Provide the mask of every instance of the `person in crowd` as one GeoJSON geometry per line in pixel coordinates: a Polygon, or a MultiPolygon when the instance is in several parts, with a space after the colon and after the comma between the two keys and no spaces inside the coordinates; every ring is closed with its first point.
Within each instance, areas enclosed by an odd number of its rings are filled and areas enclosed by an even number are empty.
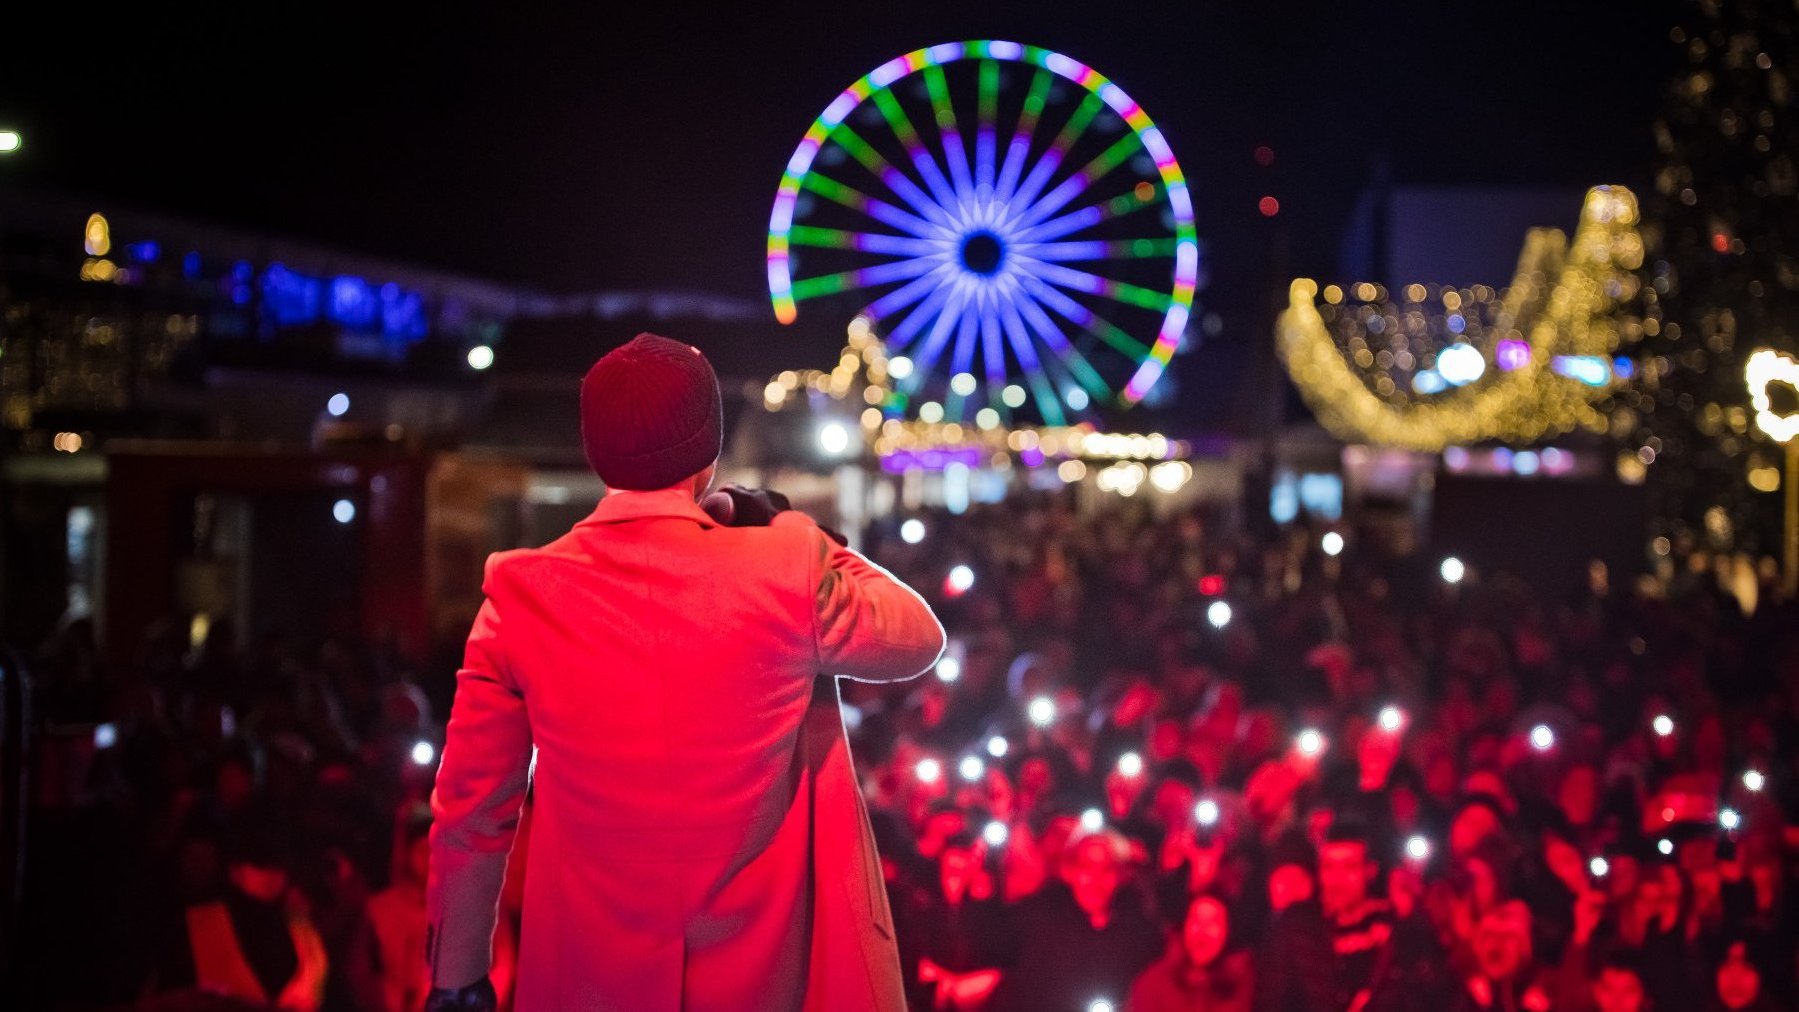
{"type": "Polygon", "coordinates": [[[1251,952],[1232,937],[1232,922],[1226,905],[1215,896],[1204,894],[1195,897],[1189,906],[1178,935],[1171,939],[1163,956],[1134,980],[1125,1005],[1126,1012],[1251,1012],[1254,992],[1251,952]]]}

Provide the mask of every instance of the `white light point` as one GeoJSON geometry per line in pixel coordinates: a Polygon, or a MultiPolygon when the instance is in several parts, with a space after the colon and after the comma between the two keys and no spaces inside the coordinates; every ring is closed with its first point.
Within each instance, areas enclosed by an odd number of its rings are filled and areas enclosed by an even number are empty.
{"type": "Polygon", "coordinates": [[[961,664],[954,656],[946,656],[940,659],[934,670],[937,678],[943,683],[953,683],[959,678],[961,671],[961,664]]]}
{"type": "Polygon", "coordinates": [[[1381,729],[1390,733],[1399,731],[1404,724],[1404,712],[1396,705],[1387,705],[1380,710],[1378,716],[1378,723],[1381,729]]]}
{"type": "Polygon", "coordinates": [[[409,756],[414,764],[421,766],[429,765],[436,759],[436,751],[434,745],[428,741],[420,740],[413,745],[409,756]]]}
{"type": "Polygon", "coordinates": [[[495,353],[492,347],[485,345],[478,345],[470,349],[467,355],[467,361],[470,367],[478,371],[483,371],[492,366],[495,360],[495,353]]]}
{"type": "Polygon", "coordinates": [[[1098,808],[1088,808],[1081,813],[1079,820],[1081,828],[1090,832],[1100,830],[1104,825],[1104,815],[1098,808]]]}
{"type": "Polygon", "coordinates": [[[1216,629],[1224,629],[1232,619],[1232,610],[1229,604],[1221,600],[1212,602],[1207,609],[1207,621],[1216,629]]]}
{"type": "Polygon", "coordinates": [[[1529,740],[1532,747],[1539,751],[1547,751],[1555,745],[1555,735],[1552,729],[1546,724],[1538,724],[1532,728],[1529,734],[1529,740]]]}
{"type": "Polygon", "coordinates": [[[1336,557],[1343,551],[1345,544],[1343,536],[1339,532],[1331,531],[1323,535],[1320,542],[1321,549],[1327,556],[1336,557]]]}
{"type": "Polygon", "coordinates": [[[1322,733],[1315,729],[1307,729],[1300,731],[1296,739],[1296,745],[1301,754],[1310,757],[1315,757],[1323,751],[1325,742],[1322,733]]]}
{"type": "Polygon", "coordinates": [[[915,774],[918,780],[923,783],[935,783],[941,778],[942,770],[940,762],[933,758],[926,758],[919,761],[915,768],[915,774]]]}
{"type": "Polygon", "coordinates": [[[1662,737],[1671,736],[1676,728],[1673,719],[1664,713],[1654,717],[1651,723],[1652,728],[1655,734],[1662,737]]]}
{"type": "Polygon", "coordinates": [[[950,587],[959,593],[967,591],[973,586],[975,579],[972,569],[966,565],[957,565],[951,569],[948,575],[948,580],[950,587]]]}
{"type": "Polygon", "coordinates": [[[970,782],[978,782],[983,776],[985,772],[985,764],[976,756],[967,756],[960,761],[958,770],[963,780],[970,782]]]}
{"type": "Polygon", "coordinates": [[[1751,769],[1744,772],[1742,782],[1745,787],[1752,792],[1760,792],[1764,789],[1766,781],[1764,774],[1757,770],[1751,769]]]}
{"type": "Polygon", "coordinates": [[[1210,827],[1216,825],[1220,817],[1220,809],[1215,800],[1205,799],[1197,803],[1195,809],[1195,820],[1200,826],[1210,827]]]}
{"type": "Polygon", "coordinates": [[[1003,736],[995,735],[988,739],[985,747],[989,755],[996,759],[1004,758],[1009,750],[1009,742],[1003,736]]]}
{"type": "Polygon", "coordinates": [[[1006,823],[994,820],[987,823],[983,830],[982,837],[989,846],[997,847],[1005,844],[1009,835],[1006,823]]]}
{"type": "Polygon", "coordinates": [[[922,520],[911,518],[902,523],[900,529],[900,536],[905,543],[915,545],[921,543],[926,536],[926,527],[922,520]]]}
{"type": "Polygon", "coordinates": [[[1116,768],[1121,775],[1128,778],[1135,778],[1142,774],[1144,767],[1143,759],[1137,752],[1126,752],[1121,755],[1117,761],[1116,768]]]}
{"type": "Polygon", "coordinates": [[[1428,839],[1420,835],[1413,835],[1405,842],[1405,851],[1408,858],[1415,862],[1421,862],[1427,860],[1431,853],[1431,846],[1428,839]]]}
{"type": "Polygon", "coordinates": [[[334,417],[340,417],[346,414],[350,407],[350,399],[347,394],[340,392],[332,395],[327,401],[327,412],[334,417]]]}
{"type": "Polygon", "coordinates": [[[1603,878],[1609,874],[1609,863],[1607,859],[1602,856],[1596,856],[1590,859],[1588,866],[1591,875],[1596,878],[1603,878]]]}
{"type": "Polygon", "coordinates": [[[839,422],[828,422],[819,428],[817,436],[819,446],[827,454],[835,456],[843,453],[849,448],[850,438],[847,427],[839,422]]]}
{"type": "Polygon", "coordinates": [[[1055,722],[1056,714],[1056,706],[1052,699],[1046,696],[1040,696],[1031,700],[1027,708],[1027,716],[1031,723],[1040,728],[1046,728],[1055,722]]]}
{"type": "Polygon", "coordinates": [[[1453,585],[1461,582],[1465,575],[1466,569],[1465,564],[1457,557],[1451,556],[1444,559],[1440,566],[1440,576],[1445,582],[1453,585]]]}

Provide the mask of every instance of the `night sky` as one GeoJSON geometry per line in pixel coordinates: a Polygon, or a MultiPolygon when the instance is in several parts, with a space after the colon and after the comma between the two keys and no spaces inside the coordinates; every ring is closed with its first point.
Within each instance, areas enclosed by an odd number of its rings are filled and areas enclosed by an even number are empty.
{"type": "Polygon", "coordinates": [[[10,32],[0,70],[0,122],[26,133],[26,152],[0,167],[0,186],[9,180],[556,289],[692,288],[762,299],[765,219],[783,164],[809,123],[842,88],[887,58],[924,45],[963,38],[1004,38],[1065,51],[1119,82],[1163,127],[1194,188],[1199,231],[1211,251],[1214,290],[1252,277],[1278,230],[1289,245],[1294,273],[1330,272],[1345,216],[1380,153],[1401,183],[1644,184],[1652,151],[1650,125],[1672,54],[1667,9],[1631,0],[1542,4],[1431,2],[990,3],[697,7],[639,0],[542,11],[525,4],[483,4],[471,15],[438,6],[418,18],[307,4],[241,5],[230,15],[173,18],[152,4],[120,16],[103,7],[57,4],[61,23],[10,32]],[[1270,223],[1255,208],[1263,193],[1278,195],[1283,212],[1270,223]],[[1257,167],[1251,151],[1264,143],[1277,153],[1272,168],[1257,167]]]}

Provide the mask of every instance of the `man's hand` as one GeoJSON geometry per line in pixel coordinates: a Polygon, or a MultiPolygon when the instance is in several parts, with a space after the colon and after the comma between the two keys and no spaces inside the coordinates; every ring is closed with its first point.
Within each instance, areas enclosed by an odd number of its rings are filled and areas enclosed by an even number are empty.
{"type": "Polygon", "coordinates": [[[736,527],[753,526],[767,526],[776,514],[791,509],[791,504],[787,497],[773,490],[753,489],[727,483],[703,501],[703,508],[723,525],[736,527]]]}
{"type": "Polygon", "coordinates": [[[497,1006],[497,997],[490,980],[484,977],[473,983],[457,989],[433,988],[427,998],[424,1012],[494,1012],[497,1006]]]}

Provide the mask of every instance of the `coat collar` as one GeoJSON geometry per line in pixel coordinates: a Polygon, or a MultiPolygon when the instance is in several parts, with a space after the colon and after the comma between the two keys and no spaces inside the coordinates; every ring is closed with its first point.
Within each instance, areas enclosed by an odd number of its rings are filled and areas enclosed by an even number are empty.
{"type": "Polygon", "coordinates": [[[614,523],[656,518],[693,520],[704,528],[717,527],[717,522],[700,508],[688,495],[678,491],[654,491],[650,492],[614,491],[602,498],[596,508],[581,524],[614,523]]]}

